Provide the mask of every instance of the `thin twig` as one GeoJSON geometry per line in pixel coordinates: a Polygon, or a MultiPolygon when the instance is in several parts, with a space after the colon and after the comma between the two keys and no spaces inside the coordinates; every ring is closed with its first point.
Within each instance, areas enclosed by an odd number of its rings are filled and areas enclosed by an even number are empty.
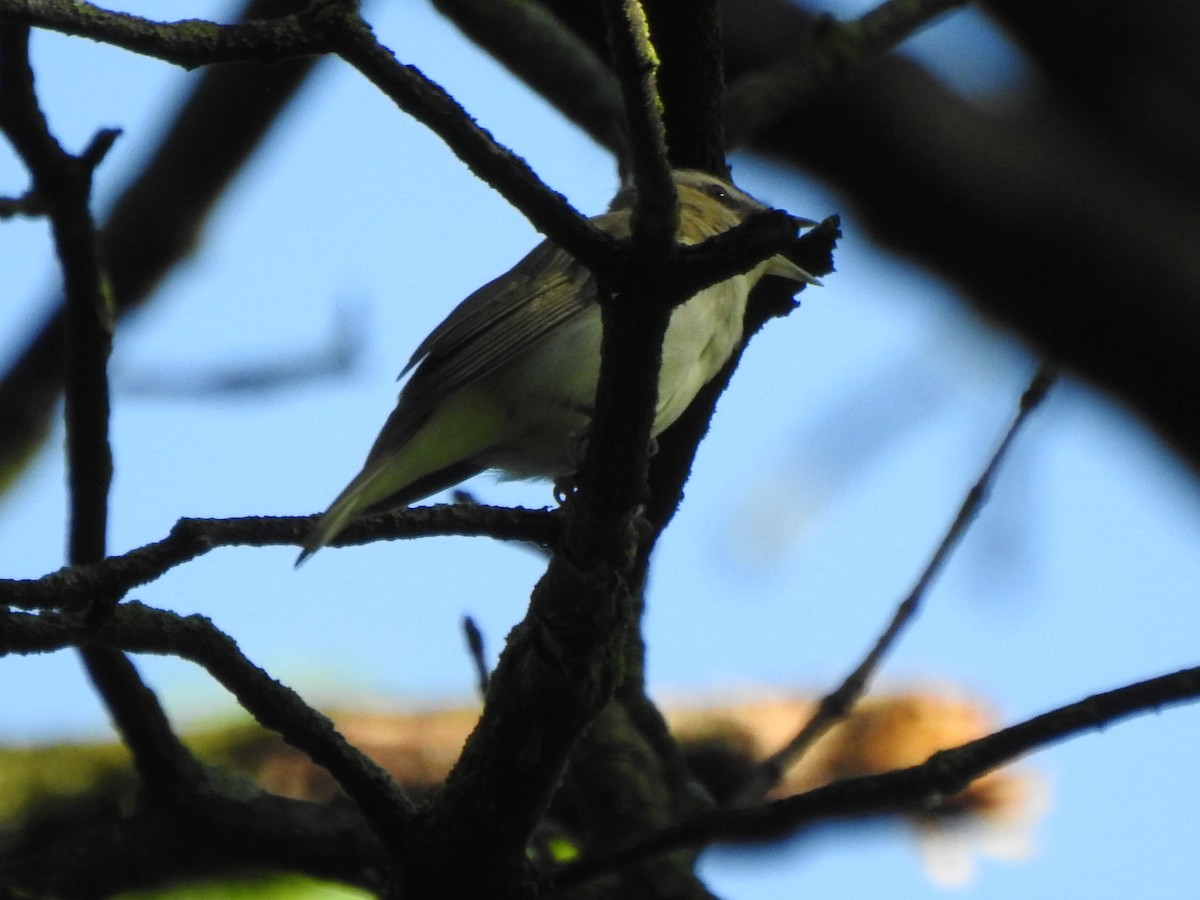
{"type": "Polygon", "coordinates": [[[812,717],[787,745],[763,761],[755,774],[739,794],[737,804],[759,801],[822,734],[846,716],[863,693],[882,659],[917,613],[927,589],[940,572],[983,506],[1001,465],[1018,433],[1032,412],[1039,406],[1057,377],[1049,366],[1041,366],[1021,396],[1017,414],[979,477],[967,493],[956,515],[911,591],[899,605],[888,626],[862,661],[833,692],[823,697],[812,717]]]}
{"type": "Polygon", "coordinates": [[[466,615],[461,622],[468,647],[469,654],[476,672],[477,691],[481,700],[486,699],[490,677],[485,655],[484,637],[478,625],[471,616],[466,615]]]}
{"type": "MultiPolygon", "coordinates": [[[[156,579],[169,570],[221,546],[298,546],[315,521],[317,516],[247,517],[223,519],[180,518],[166,538],[96,563],[67,567],[37,579],[0,579],[0,604],[23,609],[62,609],[79,606],[97,595],[114,604],[133,589],[156,579]]],[[[556,544],[561,518],[551,511],[458,504],[447,504],[405,510],[373,516],[353,524],[331,546],[354,546],[376,541],[438,535],[471,536],[526,543],[545,548],[556,544]]]]}
{"type": "Polygon", "coordinates": [[[107,10],[82,0],[40,0],[36,4],[24,0],[0,0],[0,22],[26,25],[99,41],[189,69],[219,63],[250,61],[268,63],[331,51],[330,33],[321,26],[329,8],[344,4],[341,0],[310,4],[303,12],[266,19],[254,19],[227,25],[198,19],[164,22],[107,10]]]}

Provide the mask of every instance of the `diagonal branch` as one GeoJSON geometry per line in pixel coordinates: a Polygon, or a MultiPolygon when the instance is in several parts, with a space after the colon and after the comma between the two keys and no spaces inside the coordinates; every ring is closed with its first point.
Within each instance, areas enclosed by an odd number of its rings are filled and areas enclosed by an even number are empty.
{"type": "Polygon", "coordinates": [[[625,134],[620,87],[606,61],[542,3],[513,2],[479,3],[472,0],[434,0],[434,6],[449,19],[474,43],[485,50],[537,93],[542,96],[600,145],[609,149],[619,158],[626,157],[628,140],[625,134]]]}
{"type": "Polygon", "coordinates": [[[726,100],[726,136],[731,146],[744,145],[809,104],[824,87],[852,77],[936,18],[952,9],[965,5],[968,0],[888,0],[853,21],[838,22],[829,17],[820,18],[814,26],[811,44],[780,64],[745,75],[731,85],[726,100]]]}
{"type": "Polygon", "coordinates": [[[435,133],[473,172],[499,192],[539,230],[595,272],[610,269],[618,262],[617,240],[597,228],[570,206],[564,197],[546,187],[521,158],[498,143],[468,115],[452,96],[413,67],[400,64],[390,50],[379,43],[367,24],[355,16],[340,20],[335,49],[340,57],[356,69],[401,109],[435,133]]]}
{"type": "Polygon", "coordinates": [[[309,707],[294,691],[278,682],[244,656],[233,639],[216,628],[207,618],[197,615],[182,617],[132,601],[117,608],[109,620],[93,630],[59,619],[14,612],[4,620],[7,651],[23,654],[48,652],[73,646],[175,656],[198,664],[227,689],[256,720],[325,768],[364,814],[387,846],[405,833],[414,811],[411,803],[385,771],[341,737],[329,719],[309,707]]]}
{"type": "Polygon", "coordinates": [[[833,692],[823,697],[812,717],[789,743],[759,765],[758,770],[741,791],[739,801],[744,803],[761,799],[816,740],[847,715],[866,689],[882,659],[917,613],[926,591],[938,575],[985,503],[997,476],[999,469],[1017,434],[1030,415],[1041,403],[1055,380],[1055,372],[1044,366],[1035,375],[1022,396],[1016,416],[976,482],[969,490],[949,528],[909,594],[899,605],[890,623],[863,660],[833,692]]]}

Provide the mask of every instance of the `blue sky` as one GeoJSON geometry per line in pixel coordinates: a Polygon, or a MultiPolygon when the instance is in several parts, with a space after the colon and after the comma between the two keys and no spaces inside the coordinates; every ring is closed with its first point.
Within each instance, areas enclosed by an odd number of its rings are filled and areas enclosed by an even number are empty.
{"type": "MultiPolygon", "coordinates": [[[[196,256],[169,278],[153,306],[122,324],[113,355],[115,455],[111,549],[116,553],[162,537],[177,517],[310,513],[323,508],[356,470],[396,397],[395,376],[420,338],[472,289],[508,268],[539,239],[529,225],[439,143],[349,70],[326,62],[219,207],[196,256]],[[253,364],[320,346],[343,314],[362,322],[363,354],[348,375],[286,391],[203,399],[151,395],[143,386],[168,374],[253,364]]],[[[749,694],[761,689],[819,691],[838,680],[868,647],[914,579],[1006,425],[1034,364],[1017,342],[974,318],[944,285],[873,248],[845,198],[747,157],[733,160],[740,185],[765,201],[814,218],[842,212],[845,238],[826,288],[804,292],[802,309],[757,337],[720,407],[678,515],[657,556],[647,623],[650,681],[660,696],[749,694]]],[[[1194,664],[1200,616],[1200,496],[1192,479],[1134,420],[1077,383],[1060,384],[1020,438],[991,503],[882,672],[881,683],[946,682],[983,696],[1010,722],[1130,681],[1194,664]]],[[[475,539],[437,539],[324,552],[296,572],[290,549],[219,549],[135,593],[138,600],[211,617],[257,663],[319,702],[431,705],[471,698],[473,678],[457,625],[464,612],[477,618],[495,654],[541,570],[535,554],[475,539]]],[[[1198,711],[1176,708],[1037,754],[1025,763],[1045,775],[1052,801],[1030,861],[985,864],[963,896],[986,898],[1072,893],[1101,900],[1148,892],[1159,898],[1188,897],[1200,874],[1189,826],[1200,792],[1191,770],[1198,711]]],[[[612,161],[421,4],[380,4],[374,23],[385,44],[443,86],[581,211],[601,212],[616,187],[612,161]]],[[[101,210],[153,145],[163,106],[181,95],[193,75],[99,45],[38,34],[34,46],[40,95],[57,135],[78,150],[100,126],[126,129],[98,176],[101,210]]],[[[937,896],[902,830],[879,827],[750,855],[712,854],[705,868],[721,896],[937,896]]],[[[105,734],[105,717],[69,655],[0,660],[0,741],[105,734]]],[[[65,510],[60,430],[0,509],[0,574],[33,577],[62,565],[65,510]]],[[[9,360],[37,318],[56,275],[45,223],[20,221],[0,225],[6,292],[0,307],[0,364],[9,360]]],[[[917,44],[922,56],[963,90],[984,90],[1020,78],[1013,55],[998,49],[977,25],[964,18],[928,29],[917,44]]],[[[138,660],[180,723],[231,709],[223,692],[195,667],[167,660],[138,660]]],[[[550,503],[547,485],[497,484],[485,477],[468,485],[486,502],[550,503]]],[[[6,147],[0,150],[0,195],[23,192],[25,179],[6,147]]],[[[224,4],[191,3],[187,14],[218,15],[224,4]]]]}

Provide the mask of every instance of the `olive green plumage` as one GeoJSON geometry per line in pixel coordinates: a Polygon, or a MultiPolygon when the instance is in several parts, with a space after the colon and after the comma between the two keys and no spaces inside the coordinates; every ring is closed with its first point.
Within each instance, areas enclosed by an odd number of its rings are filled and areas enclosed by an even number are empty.
{"type": "MultiPolygon", "coordinates": [[[[405,506],[490,468],[514,478],[559,478],[572,472],[574,440],[587,426],[599,375],[601,322],[595,282],[586,268],[552,243],[543,242],[508,272],[468,296],[418,347],[403,372],[414,371],[360,471],[306,537],[298,563],[325,545],[360,515],[405,506]]],[[[816,279],[780,255],[702,291],[674,310],[665,338],[653,435],[657,436],[673,422],[730,357],[742,338],[742,323],[748,293],[766,273],[810,284],[816,279]]],[[[679,242],[693,244],[731,228],[764,205],[709,174],[680,170],[674,174],[679,198],[679,242]]],[[[591,220],[597,227],[621,237],[630,234],[632,191],[619,193],[610,211],[591,220]]]]}

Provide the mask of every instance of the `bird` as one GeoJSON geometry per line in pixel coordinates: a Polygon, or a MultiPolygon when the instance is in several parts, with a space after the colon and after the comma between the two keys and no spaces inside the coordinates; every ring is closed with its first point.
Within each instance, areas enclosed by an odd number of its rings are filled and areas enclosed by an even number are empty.
{"type": "MultiPolygon", "coordinates": [[[[305,536],[296,566],[332,540],[359,516],[405,507],[489,469],[511,479],[564,479],[577,467],[579,440],[588,427],[600,369],[601,318],[596,280],[584,265],[547,239],[504,274],[470,294],[419,344],[400,376],[412,373],[360,470],[305,536]]],[[[724,366],[740,343],[748,294],[764,275],[775,275],[802,285],[821,282],[780,253],[746,271],[700,291],[672,311],[664,341],[652,438],[656,437],[680,416],[702,387],[724,366]]],[[[671,174],[678,194],[678,242],[692,245],[726,231],[767,206],[717,176],[694,170],[676,170],[671,174]]],[[[629,184],[616,195],[608,211],[589,220],[598,228],[620,238],[630,235],[636,188],[629,184]]],[[[816,223],[798,218],[799,226],[816,223]]]]}

